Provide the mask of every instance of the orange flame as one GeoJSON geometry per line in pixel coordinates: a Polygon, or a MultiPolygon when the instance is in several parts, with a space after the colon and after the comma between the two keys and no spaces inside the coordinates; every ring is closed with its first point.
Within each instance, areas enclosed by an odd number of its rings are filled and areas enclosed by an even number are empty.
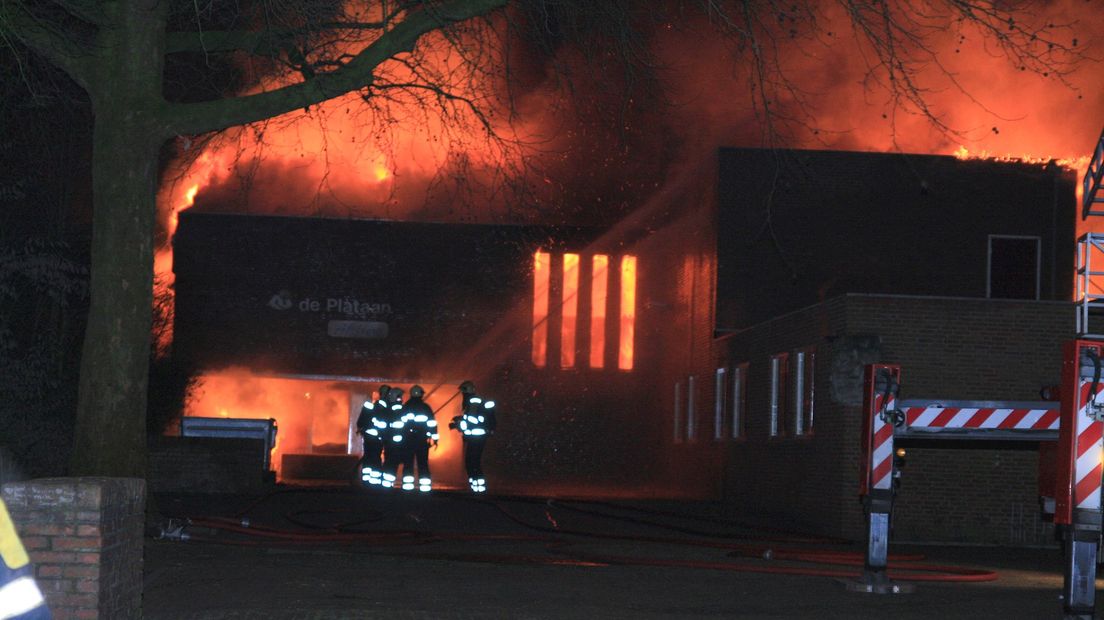
{"type": "MultiPolygon", "coordinates": [[[[355,423],[364,400],[373,396],[364,386],[309,380],[260,376],[240,367],[220,372],[205,374],[198,378],[188,396],[184,416],[256,419],[276,419],[277,439],[271,461],[279,479],[283,481],[283,456],[290,454],[362,455],[362,439],[355,434],[355,423]]],[[[430,460],[435,479],[444,483],[458,484],[461,480],[460,465],[461,440],[446,428],[452,414],[446,410],[450,394],[438,390],[427,395],[426,401],[437,413],[441,438],[437,448],[430,451],[430,460]]],[[[394,384],[408,391],[410,385],[394,384]]]]}

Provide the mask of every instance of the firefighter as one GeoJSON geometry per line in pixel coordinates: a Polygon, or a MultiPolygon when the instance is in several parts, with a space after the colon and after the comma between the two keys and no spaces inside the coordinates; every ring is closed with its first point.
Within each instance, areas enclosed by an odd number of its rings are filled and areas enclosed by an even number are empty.
{"type": "Polygon", "coordinates": [[[4,562],[0,570],[0,618],[19,620],[50,620],[51,614],[47,606],[42,593],[35,580],[33,566],[25,549],[19,538],[3,500],[0,498],[0,556],[4,562]]]}
{"type": "Polygon", "coordinates": [[[387,424],[384,420],[385,412],[389,410],[387,396],[390,389],[389,385],[381,385],[378,390],[379,396],[374,402],[371,398],[364,401],[356,423],[358,432],[363,437],[364,453],[360,468],[362,481],[372,486],[383,486],[382,453],[384,446],[384,438],[382,431],[387,428],[387,424]]]}
{"type": "Polygon", "coordinates": [[[416,463],[418,488],[420,492],[430,492],[432,484],[429,463],[429,452],[430,446],[436,447],[439,439],[437,425],[432,408],[423,399],[425,392],[423,386],[415,385],[410,388],[410,397],[403,409],[404,426],[406,433],[403,468],[403,490],[413,490],[414,480],[414,467],[416,463]]]}
{"type": "Polygon", "coordinates": [[[401,388],[391,387],[388,392],[385,403],[385,412],[381,418],[386,427],[381,431],[384,435],[383,450],[383,480],[382,487],[388,489],[395,488],[399,466],[404,460],[404,441],[405,437],[404,424],[402,417],[402,397],[404,392],[401,388]]]}
{"type": "Polygon", "coordinates": [[[460,384],[459,389],[462,396],[461,413],[452,418],[449,427],[460,432],[463,440],[465,465],[469,478],[469,485],[474,493],[486,493],[486,483],[481,463],[483,450],[488,436],[494,433],[496,427],[495,404],[493,400],[485,400],[477,395],[474,383],[466,380],[460,384]]]}

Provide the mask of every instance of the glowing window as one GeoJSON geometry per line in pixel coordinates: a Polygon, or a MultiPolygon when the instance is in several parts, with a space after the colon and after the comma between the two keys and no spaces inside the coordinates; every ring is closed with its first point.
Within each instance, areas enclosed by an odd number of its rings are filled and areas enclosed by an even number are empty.
{"type": "Polygon", "coordinates": [[[608,274],[609,257],[604,255],[596,255],[592,257],[591,274],[591,304],[589,365],[593,368],[603,368],[605,355],[605,337],[607,297],[609,272],[608,274]]]}
{"type": "Polygon", "coordinates": [[[538,367],[544,367],[547,362],[548,334],[549,289],[551,262],[551,255],[545,252],[537,251],[534,258],[533,326],[532,343],[532,363],[538,367]]]}
{"type": "Polygon", "coordinates": [[[636,267],[636,256],[622,256],[621,265],[620,338],[619,343],[618,368],[630,371],[633,367],[635,317],[636,267]]]}
{"type": "MultiPolygon", "coordinates": [[[[578,253],[563,254],[562,293],[558,294],[560,306],[560,367],[573,368],[577,364],[580,313],[589,313],[589,342],[588,363],[591,368],[604,368],[607,352],[607,342],[612,340],[617,342],[617,367],[622,370],[633,370],[635,338],[637,260],[635,256],[623,256],[620,261],[620,298],[618,332],[615,337],[607,338],[607,318],[609,303],[610,257],[606,255],[592,255],[590,263],[590,295],[588,307],[579,307],[579,285],[587,286],[582,270],[584,258],[578,253]]],[[[548,365],[549,338],[558,335],[549,333],[552,257],[550,252],[538,251],[534,254],[533,316],[532,331],[532,363],[539,368],[548,365]]]]}
{"type": "Polygon", "coordinates": [[[563,262],[562,320],[561,325],[561,366],[565,368],[574,367],[576,356],[576,344],[578,301],[579,263],[579,254],[564,254],[563,262]]]}

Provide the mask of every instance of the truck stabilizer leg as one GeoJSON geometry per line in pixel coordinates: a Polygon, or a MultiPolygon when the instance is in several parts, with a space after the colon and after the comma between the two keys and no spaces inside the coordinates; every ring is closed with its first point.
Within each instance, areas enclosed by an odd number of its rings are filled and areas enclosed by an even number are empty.
{"type": "Polygon", "coordinates": [[[1066,566],[1064,570],[1063,603],[1064,619],[1069,620],[1092,620],[1095,616],[1095,587],[1097,552],[1100,536],[1100,530],[1093,528],[1079,529],[1071,526],[1065,530],[1064,542],[1066,566]]]}

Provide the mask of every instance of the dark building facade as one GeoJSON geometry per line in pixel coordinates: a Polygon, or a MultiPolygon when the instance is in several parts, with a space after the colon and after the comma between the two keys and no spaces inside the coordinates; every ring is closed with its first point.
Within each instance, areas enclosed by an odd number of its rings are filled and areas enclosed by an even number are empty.
{"type": "MultiPolygon", "coordinates": [[[[1073,174],[1053,166],[886,154],[723,150],[720,159],[716,360],[710,389],[727,447],[723,497],[729,509],[746,517],[859,540],[865,524],[858,499],[863,366],[872,362],[902,365],[901,397],[946,400],[1039,401],[1041,388],[1059,381],[1062,343],[1074,336],[1073,271],[1075,214],[1073,174]]],[[[1040,520],[1038,505],[1039,442],[925,441],[901,442],[908,452],[894,518],[894,540],[1024,543],[1051,543],[1050,526],[1040,520]]]]}
{"type": "Polygon", "coordinates": [[[1037,165],[937,156],[819,151],[767,151],[723,148],[719,154],[718,229],[718,328],[743,328],[844,293],[862,293],[1065,300],[1072,298],[1076,206],[1073,175],[1054,165],[1037,165]]]}

